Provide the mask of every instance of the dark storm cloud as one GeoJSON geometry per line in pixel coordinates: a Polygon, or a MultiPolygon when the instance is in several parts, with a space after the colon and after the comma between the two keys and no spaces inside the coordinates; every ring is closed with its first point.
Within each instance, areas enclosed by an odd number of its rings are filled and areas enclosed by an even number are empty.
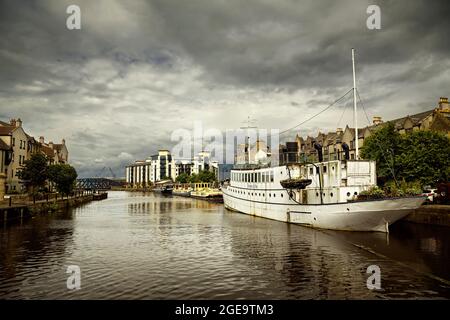
{"type": "MultiPolygon", "coordinates": [[[[0,116],[2,120],[13,117],[22,117],[25,127],[31,134],[57,141],[65,136],[70,150],[70,157],[82,176],[93,174],[104,166],[110,166],[120,175],[124,174],[121,166],[136,159],[143,159],[162,147],[171,148],[170,133],[175,127],[192,128],[192,121],[202,121],[204,126],[222,129],[239,127],[249,114],[258,120],[259,127],[284,129],[302,121],[340,96],[352,86],[350,48],[357,48],[357,80],[370,115],[379,115],[390,118],[430,109],[440,96],[449,94],[450,45],[448,39],[450,8],[447,1],[237,1],[176,1],[164,0],[142,1],[54,1],[0,1],[0,116]],[[69,4],[79,4],[82,14],[82,30],[70,31],[65,28],[66,9],[69,4]],[[366,29],[366,9],[371,3],[381,7],[382,30],[366,29]]],[[[323,116],[297,130],[303,134],[335,129],[344,109],[343,102],[323,116]]],[[[345,112],[342,122],[351,122],[351,112],[345,112]]]]}

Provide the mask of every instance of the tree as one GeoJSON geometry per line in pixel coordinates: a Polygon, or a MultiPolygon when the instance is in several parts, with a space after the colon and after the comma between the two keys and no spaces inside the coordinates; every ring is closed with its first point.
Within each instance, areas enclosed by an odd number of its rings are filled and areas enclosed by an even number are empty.
{"type": "Polygon", "coordinates": [[[442,133],[431,131],[413,131],[403,136],[400,146],[401,152],[396,159],[401,169],[401,176],[406,182],[416,181],[420,181],[422,185],[434,185],[439,182],[446,181],[450,178],[450,139],[442,133]]]}
{"type": "Polygon", "coordinates": [[[450,139],[446,136],[440,133],[432,131],[414,131],[401,135],[397,132],[392,123],[388,123],[380,129],[376,131],[365,140],[364,145],[361,151],[361,156],[366,159],[376,160],[378,177],[385,181],[393,179],[394,173],[397,181],[398,182],[420,182],[421,186],[428,185],[433,185],[441,181],[448,181],[450,174],[450,139]]]}
{"type": "Polygon", "coordinates": [[[199,178],[200,182],[208,182],[206,183],[214,182],[216,179],[214,172],[213,172],[206,170],[201,170],[198,175],[198,180],[199,178]]]}
{"type": "Polygon", "coordinates": [[[75,187],[75,183],[77,176],[77,172],[73,167],[68,164],[55,164],[49,166],[48,172],[49,180],[55,184],[57,191],[65,195],[69,195],[75,187]]]}
{"type": "Polygon", "coordinates": [[[48,177],[48,171],[47,158],[45,155],[38,153],[40,154],[33,154],[30,159],[25,161],[23,167],[18,170],[17,175],[21,181],[25,184],[28,190],[31,188],[31,192],[35,194],[36,188],[45,186],[46,181],[48,177]]]}
{"type": "Polygon", "coordinates": [[[186,173],[181,173],[181,174],[177,176],[176,181],[176,182],[181,183],[188,183],[190,178],[188,174],[186,173]]]}
{"type": "Polygon", "coordinates": [[[361,157],[365,159],[374,160],[377,162],[377,176],[383,180],[393,179],[394,174],[396,177],[400,172],[401,166],[395,161],[401,151],[401,145],[402,137],[395,129],[394,125],[392,123],[388,122],[381,128],[374,132],[364,141],[364,145],[361,149],[361,157]]]}

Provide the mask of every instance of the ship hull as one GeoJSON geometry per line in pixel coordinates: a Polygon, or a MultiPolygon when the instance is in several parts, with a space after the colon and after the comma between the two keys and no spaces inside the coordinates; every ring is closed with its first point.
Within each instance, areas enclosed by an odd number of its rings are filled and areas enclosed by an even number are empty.
{"type": "Polygon", "coordinates": [[[251,215],[315,228],[348,231],[369,231],[388,232],[391,224],[403,218],[421,205],[424,201],[424,197],[411,197],[362,201],[355,201],[343,203],[338,203],[318,205],[304,205],[291,201],[284,203],[276,203],[260,202],[243,199],[230,195],[225,189],[223,195],[224,205],[227,209],[251,215]]]}

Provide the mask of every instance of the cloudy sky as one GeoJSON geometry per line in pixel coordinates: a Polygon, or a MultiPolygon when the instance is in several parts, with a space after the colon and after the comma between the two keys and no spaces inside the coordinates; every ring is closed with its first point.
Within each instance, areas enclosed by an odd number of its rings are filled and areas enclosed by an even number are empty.
{"type": "MultiPolygon", "coordinates": [[[[352,87],[351,48],[356,48],[357,84],[369,116],[380,115],[386,120],[428,110],[435,106],[440,96],[450,96],[450,6],[448,1],[365,1],[223,0],[75,1],[0,1],[0,121],[19,116],[29,134],[57,142],[65,137],[70,153],[70,160],[81,176],[95,175],[105,166],[111,166],[118,176],[124,176],[123,165],[152,154],[160,148],[172,148],[171,134],[175,128],[192,129],[194,121],[200,121],[203,127],[221,130],[239,128],[249,115],[260,128],[290,128],[313,115],[352,87]],[[67,30],[66,25],[66,8],[73,3],[81,8],[81,30],[67,30]],[[369,30],[366,26],[367,6],[375,3],[381,8],[381,30],[369,30]]],[[[299,128],[298,132],[303,135],[334,130],[352,122],[351,99],[347,100],[299,128]]],[[[360,113],[359,124],[367,124],[365,117],[360,113]]]]}

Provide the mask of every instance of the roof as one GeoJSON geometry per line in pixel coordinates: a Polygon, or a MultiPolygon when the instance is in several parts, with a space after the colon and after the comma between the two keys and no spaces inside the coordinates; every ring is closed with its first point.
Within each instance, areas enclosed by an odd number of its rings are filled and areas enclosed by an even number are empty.
{"type": "Polygon", "coordinates": [[[7,145],[4,141],[0,139],[0,150],[9,150],[11,149],[10,146],[7,145]]]}
{"type": "Polygon", "coordinates": [[[61,150],[63,146],[63,144],[53,144],[55,150],[60,151],[61,151],[61,150]]]}
{"type": "Polygon", "coordinates": [[[13,130],[17,128],[16,127],[8,125],[9,126],[0,126],[0,135],[7,135],[11,134],[13,130]]]}
{"type": "Polygon", "coordinates": [[[41,150],[46,156],[50,158],[54,158],[54,153],[53,149],[52,149],[49,147],[45,145],[41,145],[41,150]]]}

